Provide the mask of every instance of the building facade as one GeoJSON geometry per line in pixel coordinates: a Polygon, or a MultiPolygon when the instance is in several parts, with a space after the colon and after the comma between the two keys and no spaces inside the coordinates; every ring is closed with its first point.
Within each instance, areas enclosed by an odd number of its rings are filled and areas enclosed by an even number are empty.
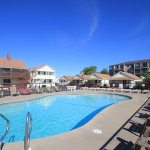
{"type": "Polygon", "coordinates": [[[16,86],[17,88],[21,88],[26,87],[27,84],[30,78],[30,74],[28,69],[27,68],[26,64],[21,60],[18,60],[11,58],[10,54],[7,54],[6,58],[1,58],[0,56],[0,88],[9,88],[11,86],[16,86]]]}
{"type": "Polygon", "coordinates": [[[144,60],[133,61],[127,62],[122,63],[109,66],[109,74],[112,76],[120,71],[123,71],[134,74],[135,75],[140,77],[142,74],[143,73],[144,73],[150,69],[150,59],[146,59],[144,60]]]}
{"type": "Polygon", "coordinates": [[[39,66],[37,67],[31,68],[30,73],[31,79],[30,86],[33,87],[48,87],[55,86],[56,77],[55,76],[55,70],[51,67],[48,65],[41,65],[43,66],[39,66]]]}
{"type": "Polygon", "coordinates": [[[93,75],[84,75],[68,76],[64,76],[59,79],[60,83],[60,85],[68,85],[82,87],[80,86],[93,87],[101,87],[105,86],[107,87],[109,86],[109,82],[110,76],[106,74],[96,73],[91,74],[93,75]]]}
{"type": "Polygon", "coordinates": [[[142,79],[137,76],[136,76],[133,74],[121,71],[117,73],[111,77],[109,83],[110,83],[110,87],[122,89],[134,88],[134,87],[136,84],[136,82],[142,82],[142,79]]]}
{"type": "Polygon", "coordinates": [[[74,77],[75,76],[71,76],[65,75],[60,78],[59,79],[59,85],[64,86],[69,85],[72,81],[74,77]]]}

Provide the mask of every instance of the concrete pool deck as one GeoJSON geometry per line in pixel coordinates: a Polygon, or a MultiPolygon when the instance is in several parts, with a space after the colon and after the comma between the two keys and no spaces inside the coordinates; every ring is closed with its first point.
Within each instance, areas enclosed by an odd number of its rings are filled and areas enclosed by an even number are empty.
{"type": "MultiPolygon", "coordinates": [[[[99,150],[127,120],[144,104],[150,95],[150,94],[145,94],[127,93],[123,93],[121,94],[126,95],[132,97],[132,100],[125,101],[118,103],[115,104],[105,109],[98,114],[91,120],[86,124],[79,128],[65,133],[57,135],[39,139],[33,140],[31,140],[30,145],[32,150],[51,150],[49,149],[58,150],[99,150]],[[101,134],[95,134],[99,132],[99,131],[103,131],[102,132],[101,134]]],[[[46,94],[35,94],[24,96],[17,96],[13,97],[7,96],[9,97],[0,98],[0,104],[27,100],[45,96],[56,94],[78,94],[89,93],[87,94],[93,93],[95,94],[100,93],[104,93],[104,92],[96,91],[77,91],[75,92],[61,92],[46,94]]],[[[18,142],[14,143],[4,144],[3,150],[23,150],[24,148],[24,143],[22,142],[18,142]]],[[[111,145],[110,148],[108,145],[108,149],[111,149],[111,145]]],[[[134,137],[135,142],[137,138],[134,137]]],[[[112,94],[118,94],[113,92],[112,94]]],[[[109,92],[105,92],[106,93],[111,93],[109,92]]],[[[117,93],[120,94],[122,93],[117,93]]],[[[126,136],[128,135],[123,135],[126,136]]]]}

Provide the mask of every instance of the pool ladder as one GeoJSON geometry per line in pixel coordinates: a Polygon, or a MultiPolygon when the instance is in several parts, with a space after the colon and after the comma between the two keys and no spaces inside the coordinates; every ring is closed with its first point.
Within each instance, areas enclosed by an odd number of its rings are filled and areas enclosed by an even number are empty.
{"type": "MultiPolygon", "coordinates": [[[[28,112],[26,118],[26,125],[25,130],[24,145],[24,150],[31,150],[30,145],[30,137],[32,129],[32,118],[30,112],[28,112]]],[[[4,133],[0,139],[0,150],[2,150],[3,145],[3,141],[6,136],[8,132],[10,127],[10,123],[8,119],[3,115],[0,113],[0,117],[5,120],[7,124],[6,123],[6,128],[4,133]]]]}
{"type": "Polygon", "coordinates": [[[0,139],[0,150],[2,150],[3,145],[3,141],[7,134],[9,130],[10,126],[10,122],[9,121],[4,115],[0,114],[0,117],[5,120],[7,124],[6,123],[6,128],[4,133],[0,139]]]}
{"type": "Polygon", "coordinates": [[[32,118],[30,112],[28,112],[26,118],[26,124],[25,131],[24,144],[24,150],[31,150],[30,145],[30,137],[32,129],[32,118]]]}

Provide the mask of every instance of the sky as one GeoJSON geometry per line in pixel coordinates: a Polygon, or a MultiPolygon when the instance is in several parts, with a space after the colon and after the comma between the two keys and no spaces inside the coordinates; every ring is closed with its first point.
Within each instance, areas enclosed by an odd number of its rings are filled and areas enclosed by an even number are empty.
{"type": "Polygon", "coordinates": [[[127,61],[146,59],[150,58],[150,0],[0,0],[0,56],[5,57],[7,53],[11,54],[12,58],[23,59],[29,68],[45,64],[48,64],[56,70],[56,76],[59,77],[63,75],[74,75],[79,74],[84,67],[93,66],[93,65],[98,67],[97,71],[101,71],[103,68],[107,68],[111,65],[127,61]]]}

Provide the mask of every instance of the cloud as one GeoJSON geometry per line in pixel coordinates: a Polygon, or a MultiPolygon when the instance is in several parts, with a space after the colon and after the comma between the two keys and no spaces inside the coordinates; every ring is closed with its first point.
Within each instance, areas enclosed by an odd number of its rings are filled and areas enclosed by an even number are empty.
{"type": "Polygon", "coordinates": [[[146,18],[143,18],[135,30],[135,33],[138,34],[142,33],[147,27],[149,24],[149,18],[145,17],[146,18]]]}
{"type": "Polygon", "coordinates": [[[148,38],[146,34],[144,34],[148,31],[149,33],[149,28],[150,20],[149,18],[145,16],[146,17],[141,18],[137,24],[133,26],[133,28],[129,31],[131,32],[128,32],[125,36],[126,39],[130,40],[130,41],[135,43],[138,42],[136,43],[144,41],[148,42],[147,41],[147,37],[149,42],[149,36],[148,38]]]}
{"type": "MultiPolygon", "coordinates": [[[[77,9],[75,9],[77,12],[77,17],[76,26],[72,25],[70,25],[74,27],[73,31],[67,28],[61,28],[58,33],[58,30],[56,34],[57,35],[56,40],[57,43],[56,44],[62,49],[66,51],[78,51],[84,47],[92,38],[96,32],[97,29],[99,25],[100,19],[100,13],[99,0],[81,0],[83,1],[78,0],[77,1],[73,1],[73,6],[77,9]],[[78,20],[78,18],[79,16],[81,21],[78,20]],[[73,49],[75,50],[72,50],[73,49]]],[[[69,22],[70,24],[73,22],[69,22]]],[[[76,17],[75,18],[76,20],[76,17]]]]}
{"type": "Polygon", "coordinates": [[[91,24],[88,36],[90,38],[93,36],[98,26],[98,17],[94,17],[93,20],[92,24],[91,24]]]}

